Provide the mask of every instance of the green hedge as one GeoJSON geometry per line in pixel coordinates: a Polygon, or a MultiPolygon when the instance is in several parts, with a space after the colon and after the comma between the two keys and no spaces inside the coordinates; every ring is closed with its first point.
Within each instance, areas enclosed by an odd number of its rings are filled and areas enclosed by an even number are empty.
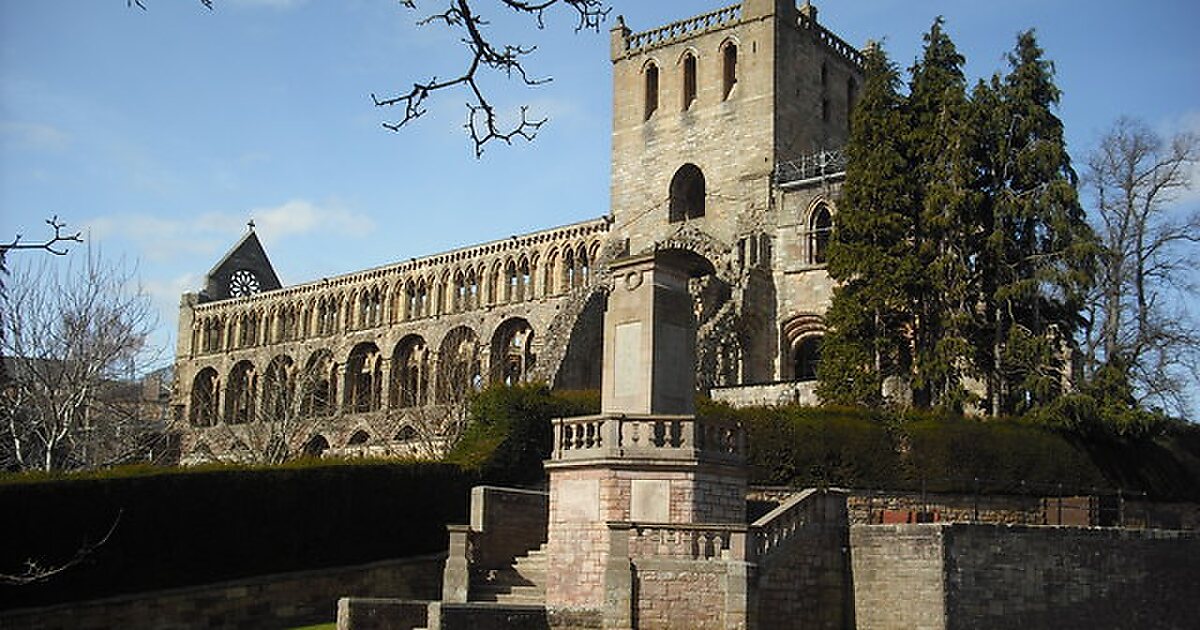
{"type": "Polygon", "coordinates": [[[752,484],[814,486],[966,492],[978,491],[1045,495],[1123,490],[1162,499],[1200,500],[1200,428],[1179,424],[1152,438],[1076,432],[1035,419],[975,418],[933,413],[899,415],[873,409],[789,406],[735,409],[708,401],[699,402],[699,414],[738,418],[747,429],[752,484]]]}
{"type": "Polygon", "coordinates": [[[248,576],[352,564],[443,551],[446,545],[446,523],[466,521],[472,476],[453,465],[421,463],[313,463],[271,468],[223,468],[173,470],[44,480],[7,478],[0,485],[0,573],[17,573],[28,558],[51,566],[69,560],[83,543],[100,539],[116,520],[111,538],[81,563],[41,584],[0,587],[0,610],[219,581],[248,576]]]}

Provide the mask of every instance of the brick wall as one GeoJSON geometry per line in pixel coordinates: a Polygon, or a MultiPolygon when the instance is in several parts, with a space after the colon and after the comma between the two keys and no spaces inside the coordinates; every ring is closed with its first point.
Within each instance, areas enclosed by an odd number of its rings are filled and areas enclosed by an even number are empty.
{"type": "Polygon", "coordinates": [[[760,562],[757,577],[752,586],[752,627],[779,629],[842,629],[852,622],[852,594],[848,583],[847,530],[843,522],[842,526],[832,523],[802,526],[782,548],[760,562]]]}
{"type": "Polygon", "coordinates": [[[1183,531],[1024,526],[1023,525],[942,524],[853,526],[850,533],[856,622],[859,629],[933,628],[946,630],[1026,627],[1090,630],[1094,628],[1178,628],[1195,627],[1195,593],[1200,592],[1200,533],[1183,531]]]}
{"type": "Polygon", "coordinates": [[[439,555],[387,561],[364,565],[258,577],[197,587],[154,592],[33,609],[0,612],[0,628],[40,630],[64,629],[79,630],[103,630],[111,628],[148,628],[165,629],[207,627],[259,629],[300,626],[336,620],[338,598],[345,596],[374,597],[384,596],[434,600],[438,595],[443,558],[439,555]]]}

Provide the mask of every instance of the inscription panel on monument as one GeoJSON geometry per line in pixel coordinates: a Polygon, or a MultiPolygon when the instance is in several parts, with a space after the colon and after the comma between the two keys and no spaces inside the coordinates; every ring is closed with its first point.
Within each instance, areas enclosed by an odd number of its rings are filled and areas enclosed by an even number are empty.
{"type": "Polygon", "coordinates": [[[619,324],[614,328],[615,364],[613,371],[614,381],[614,396],[621,398],[638,395],[646,386],[643,367],[642,334],[642,323],[637,321],[619,324]]]}
{"type": "Polygon", "coordinates": [[[599,481],[595,479],[579,479],[575,480],[565,480],[557,484],[557,509],[556,520],[560,522],[594,522],[599,520],[599,481]]]}
{"type": "Polygon", "coordinates": [[[665,523],[670,521],[670,480],[635,480],[631,482],[630,520],[634,522],[651,523],[665,523]]]}

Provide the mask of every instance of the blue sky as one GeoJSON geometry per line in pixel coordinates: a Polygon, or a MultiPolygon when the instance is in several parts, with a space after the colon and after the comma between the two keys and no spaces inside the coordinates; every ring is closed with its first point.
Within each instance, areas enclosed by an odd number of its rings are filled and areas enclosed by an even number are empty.
{"type": "MultiPolygon", "coordinates": [[[[297,283],[607,214],[611,101],[607,30],[619,12],[635,32],[720,7],[727,1],[616,1],[602,33],[574,32],[574,17],[565,9],[549,13],[545,31],[476,0],[500,38],[540,46],[527,63],[533,74],[554,81],[532,91],[504,81],[491,81],[495,102],[511,113],[522,103],[552,119],[532,145],[493,146],[477,161],[463,130],[466,96],[444,93],[431,103],[429,115],[397,135],[380,125],[399,113],[373,108],[370,93],[386,95],[430,74],[447,76],[461,68],[466,55],[453,34],[438,26],[416,27],[420,14],[403,9],[396,0],[216,0],[212,13],[195,0],[144,0],[149,10],[127,9],[125,0],[3,0],[0,4],[0,235],[42,236],[42,220],[53,213],[90,234],[106,254],[134,260],[162,315],[158,342],[172,345],[179,294],[201,287],[203,275],[241,235],[251,217],[284,283],[297,283]]],[[[1121,114],[1140,117],[1162,132],[1200,128],[1200,4],[1192,0],[1149,1],[1138,6],[1106,0],[1012,0],[1008,2],[844,0],[817,3],[821,22],[855,46],[877,38],[902,67],[910,65],[934,16],[943,15],[974,79],[1001,70],[1018,31],[1033,27],[1056,69],[1070,149],[1078,166],[1098,136],[1121,114]]],[[[1193,193],[1180,202],[1195,207],[1200,195],[1193,193]]],[[[424,2],[427,11],[445,3],[424,2]]]]}

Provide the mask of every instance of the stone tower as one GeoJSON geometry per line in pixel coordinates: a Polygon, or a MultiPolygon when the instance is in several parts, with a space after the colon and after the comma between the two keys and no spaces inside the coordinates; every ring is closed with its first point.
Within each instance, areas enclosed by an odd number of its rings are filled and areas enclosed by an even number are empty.
{"type": "Polygon", "coordinates": [[[793,0],[747,0],[737,5],[634,35],[620,18],[610,33],[614,88],[611,195],[616,237],[629,238],[630,252],[637,253],[666,240],[689,225],[723,243],[734,243],[746,224],[773,209],[773,176],[778,166],[822,150],[842,147],[848,135],[848,112],[861,80],[861,57],[857,51],[817,24],[815,6],[796,7],[793,0]]]}

